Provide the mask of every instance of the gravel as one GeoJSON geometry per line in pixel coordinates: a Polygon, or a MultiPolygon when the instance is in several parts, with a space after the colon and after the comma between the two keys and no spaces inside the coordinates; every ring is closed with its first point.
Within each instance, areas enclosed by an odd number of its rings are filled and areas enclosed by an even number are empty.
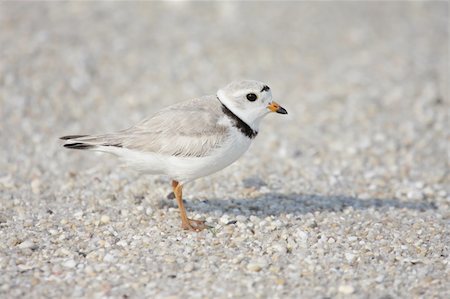
{"type": "Polygon", "coordinates": [[[184,298],[449,298],[449,228],[450,210],[448,98],[448,2],[358,3],[354,2],[212,3],[161,2],[157,3],[25,3],[3,2],[0,6],[0,226],[0,298],[184,298]],[[233,166],[184,187],[189,216],[205,220],[212,228],[200,233],[182,232],[176,203],[166,195],[171,191],[168,178],[139,175],[120,167],[114,157],[64,150],[56,138],[68,134],[99,133],[122,129],[165,106],[186,99],[210,93],[238,77],[267,81],[277,99],[289,112],[288,116],[269,115],[250,151],[233,166]]]}

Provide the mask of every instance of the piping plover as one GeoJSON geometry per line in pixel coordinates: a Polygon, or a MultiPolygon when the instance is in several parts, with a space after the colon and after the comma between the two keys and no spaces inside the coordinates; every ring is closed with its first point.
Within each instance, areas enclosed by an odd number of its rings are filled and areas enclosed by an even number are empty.
{"type": "Polygon", "coordinates": [[[188,219],[182,198],[182,189],[185,184],[198,178],[212,174],[231,164],[244,154],[257,134],[262,118],[271,112],[287,114],[286,110],[272,100],[272,94],[270,88],[262,82],[248,80],[232,82],[218,91],[215,96],[207,96],[173,105],[166,108],[128,129],[115,133],[100,135],[73,135],[61,137],[65,142],[64,147],[72,149],[100,151],[116,155],[129,166],[142,173],[167,175],[172,181],[172,186],[181,215],[182,229],[200,231],[207,227],[203,221],[188,219]]]}

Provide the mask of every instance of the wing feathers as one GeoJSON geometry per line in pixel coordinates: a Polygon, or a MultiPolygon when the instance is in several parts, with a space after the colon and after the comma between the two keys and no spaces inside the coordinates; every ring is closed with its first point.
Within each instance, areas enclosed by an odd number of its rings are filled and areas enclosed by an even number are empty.
{"type": "Polygon", "coordinates": [[[121,147],[144,152],[151,152],[165,155],[189,157],[199,157],[207,155],[212,151],[223,145],[227,138],[229,133],[229,127],[218,123],[223,114],[220,109],[220,103],[213,97],[206,97],[199,99],[193,100],[168,107],[158,112],[154,116],[139,123],[135,126],[117,133],[96,136],[76,135],[60,137],[66,141],[65,147],[77,149],[94,149],[99,146],[110,146],[121,147]]]}

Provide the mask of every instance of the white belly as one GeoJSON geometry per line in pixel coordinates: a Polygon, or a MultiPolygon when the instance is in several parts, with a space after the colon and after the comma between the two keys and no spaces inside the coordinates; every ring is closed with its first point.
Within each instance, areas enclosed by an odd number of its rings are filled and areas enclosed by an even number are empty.
{"type": "Polygon", "coordinates": [[[223,146],[210,153],[207,157],[188,157],[166,156],[159,154],[137,152],[133,150],[126,150],[117,154],[131,167],[139,171],[150,174],[164,174],[168,176],[172,179],[176,180],[183,184],[201,177],[209,175],[218,171],[226,167],[234,162],[246,152],[250,145],[252,140],[244,135],[236,129],[232,127],[230,137],[223,146]]]}

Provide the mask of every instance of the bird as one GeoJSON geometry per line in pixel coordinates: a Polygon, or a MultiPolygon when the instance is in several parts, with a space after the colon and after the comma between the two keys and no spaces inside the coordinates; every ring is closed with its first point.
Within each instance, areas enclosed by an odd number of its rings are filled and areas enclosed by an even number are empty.
{"type": "Polygon", "coordinates": [[[180,213],[182,229],[192,231],[201,231],[208,227],[203,220],[196,220],[188,218],[182,197],[183,187],[188,183],[199,178],[210,175],[228,166],[240,158],[248,149],[258,133],[261,120],[270,113],[287,114],[287,110],[272,100],[272,92],[268,85],[254,80],[238,80],[230,83],[217,91],[215,95],[204,96],[175,104],[167,107],[127,129],[113,133],[97,135],[71,135],[60,137],[64,142],[63,147],[70,149],[106,152],[119,157],[125,165],[141,173],[167,176],[170,180],[180,213]]]}

